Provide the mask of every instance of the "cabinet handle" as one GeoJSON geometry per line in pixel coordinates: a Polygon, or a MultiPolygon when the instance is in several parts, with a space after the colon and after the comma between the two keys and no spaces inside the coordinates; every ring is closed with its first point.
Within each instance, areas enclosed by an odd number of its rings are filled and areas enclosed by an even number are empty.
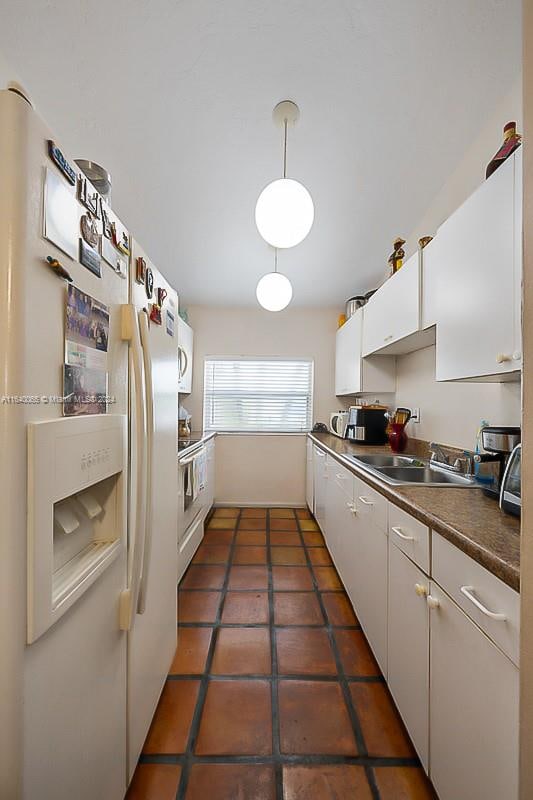
{"type": "Polygon", "coordinates": [[[354,515],[357,514],[357,510],[355,504],[355,503],[350,502],[346,502],[346,505],[354,515]]]}
{"type": "Polygon", "coordinates": [[[430,609],[436,609],[440,607],[440,601],[436,598],[430,595],[427,595],[427,603],[430,609]]]}
{"type": "Polygon", "coordinates": [[[415,587],[415,593],[420,597],[427,597],[428,593],[428,588],[422,584],[418,583],[416,583],[414,589],[415,587]]]}
{"type": "Polygon", "coordinates": [[[522,357],[522,353],[518,351],[517,351],[513,353],[513,360],[518,361],[520,361],[522,357]]]}
{"type": "Polygon", "coordinates": [[[393,335],[391,333],[391,335],[384,337],[384,342],[389,341],[393,339],[393,335]]]}
{"type": "Polygon", "coordinates": [[[373,506],[374,504],[374,502],[362,496],[360,496],[359,499],[363,504],[369,506],[373,506]]]}
{"type": "Polygon", "coordinates": [[[408,541],[415,541],[415,537],[408,535],[403,533],[399,527],[391,527],[391,531],[397,535],[397,536],[403,540],[408,541]]]}
{"type": "Polygon", "coordinates": [[[462,586],[460,589],[461,593],[468,599],[485,615],[492,619],[500,621],[506,621],[506,616],[505,614],[493,612],[488,609],[477,599],[473,593],[475,588],[471,586],[462,586]]]}
{"type": "Polygon", "coordinates": [[[337,479],[342,480],[348,480],[348,478],[339,473],[337,473],[336,476],[337,479]]]}
{"type": "Polygon", "coordinates": [[[500,353],[496,355],[496,359],[497,363],[501,364],[502,363],[507,362],[512,360],[512,356],[508,354],[500,353]]]}

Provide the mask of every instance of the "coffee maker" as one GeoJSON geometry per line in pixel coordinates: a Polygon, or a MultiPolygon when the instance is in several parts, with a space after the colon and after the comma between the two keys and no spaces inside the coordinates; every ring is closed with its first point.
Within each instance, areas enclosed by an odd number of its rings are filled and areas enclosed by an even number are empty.
{"type": "Polygon", "coordinates": [[[521,441],[521,428],[517,426],[484,426],[481,431],[483,449],[487,452],[474,455],[474,460],[478,463],[482,463],[491,461],[499,463],[497,483],[490,486],[484,487],[483,491],[488,496],[499,501],[502,482],[509,459],[511,454],[515,448],[521,441]]]}

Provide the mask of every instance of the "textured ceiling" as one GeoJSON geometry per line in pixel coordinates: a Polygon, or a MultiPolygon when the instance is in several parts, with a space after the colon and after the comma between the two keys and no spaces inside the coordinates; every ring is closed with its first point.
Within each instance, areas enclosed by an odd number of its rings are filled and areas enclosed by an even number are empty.
{"type": "Polygon", "coordinates": [[[292,98],[300,105],[301,119],[289,137],[288,174],[304,182],[314,198],[316,214],[313,230],[300,246],[280,253],[279,268],[292,280],[296,305],[339,304],[352,293],[372,287],[381,277],[395,235],[411,231],[489,115],[495,100],[503,96],[520,71],[520,0],[179,0],[117,0],[91,3],[78,0],[0,0],[0,51],[32,95],[35,105],[68,152],[103,163],[113,173],[113,205],[186,302],[235,305],[254,304],[257,279],[273,267],[273,253],[256,232],[253,209],[260,190],[281,172],[281,138],[271,119],[272,107],[281,99],[292,98]]]}

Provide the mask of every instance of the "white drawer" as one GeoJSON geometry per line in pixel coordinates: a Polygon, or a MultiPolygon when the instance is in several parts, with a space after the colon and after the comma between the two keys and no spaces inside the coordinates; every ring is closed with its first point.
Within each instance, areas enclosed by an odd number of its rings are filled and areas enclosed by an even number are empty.
{"type": "Polygon", "coordinates": [[[186,532],[178,545],[178,583],[192,559],[202,540],[204,535],[204,528],[205,514],[199,514],[196,519],[186,532]]]}
{"type": "Polygon", "coordinates": [[[429,528],[421,522],[393,504],[389,502],[388,526],[390,541],[402,551],[428,575],[430,571],[430,557],[429,528]]]}
{"type": "Polygon", "coordinates": [[[381,531],[387,534],[387,501],[385,497],[358,478],[354,477],[354,501],[357,513],[360,518],[365,518],[381,531]]]}
{"type": "Polygon", "coordinates": [[[432,567],[432,577],[462,609],[517,666],[519,661],[520,595],[479,564],[437,533],[433,533],[432,548],[433,552],[432,567]]]}

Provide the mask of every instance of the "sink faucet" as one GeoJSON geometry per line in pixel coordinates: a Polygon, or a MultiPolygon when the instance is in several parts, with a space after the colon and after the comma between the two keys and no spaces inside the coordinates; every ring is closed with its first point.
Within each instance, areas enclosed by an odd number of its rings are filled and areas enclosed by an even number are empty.
{"type": "Polygon", "coordinates": [[[431,453],[430,461],[433,461],[447,465],[449,465],[448,457],[439,443],[431,442],[429,446],[431,453]]]}

